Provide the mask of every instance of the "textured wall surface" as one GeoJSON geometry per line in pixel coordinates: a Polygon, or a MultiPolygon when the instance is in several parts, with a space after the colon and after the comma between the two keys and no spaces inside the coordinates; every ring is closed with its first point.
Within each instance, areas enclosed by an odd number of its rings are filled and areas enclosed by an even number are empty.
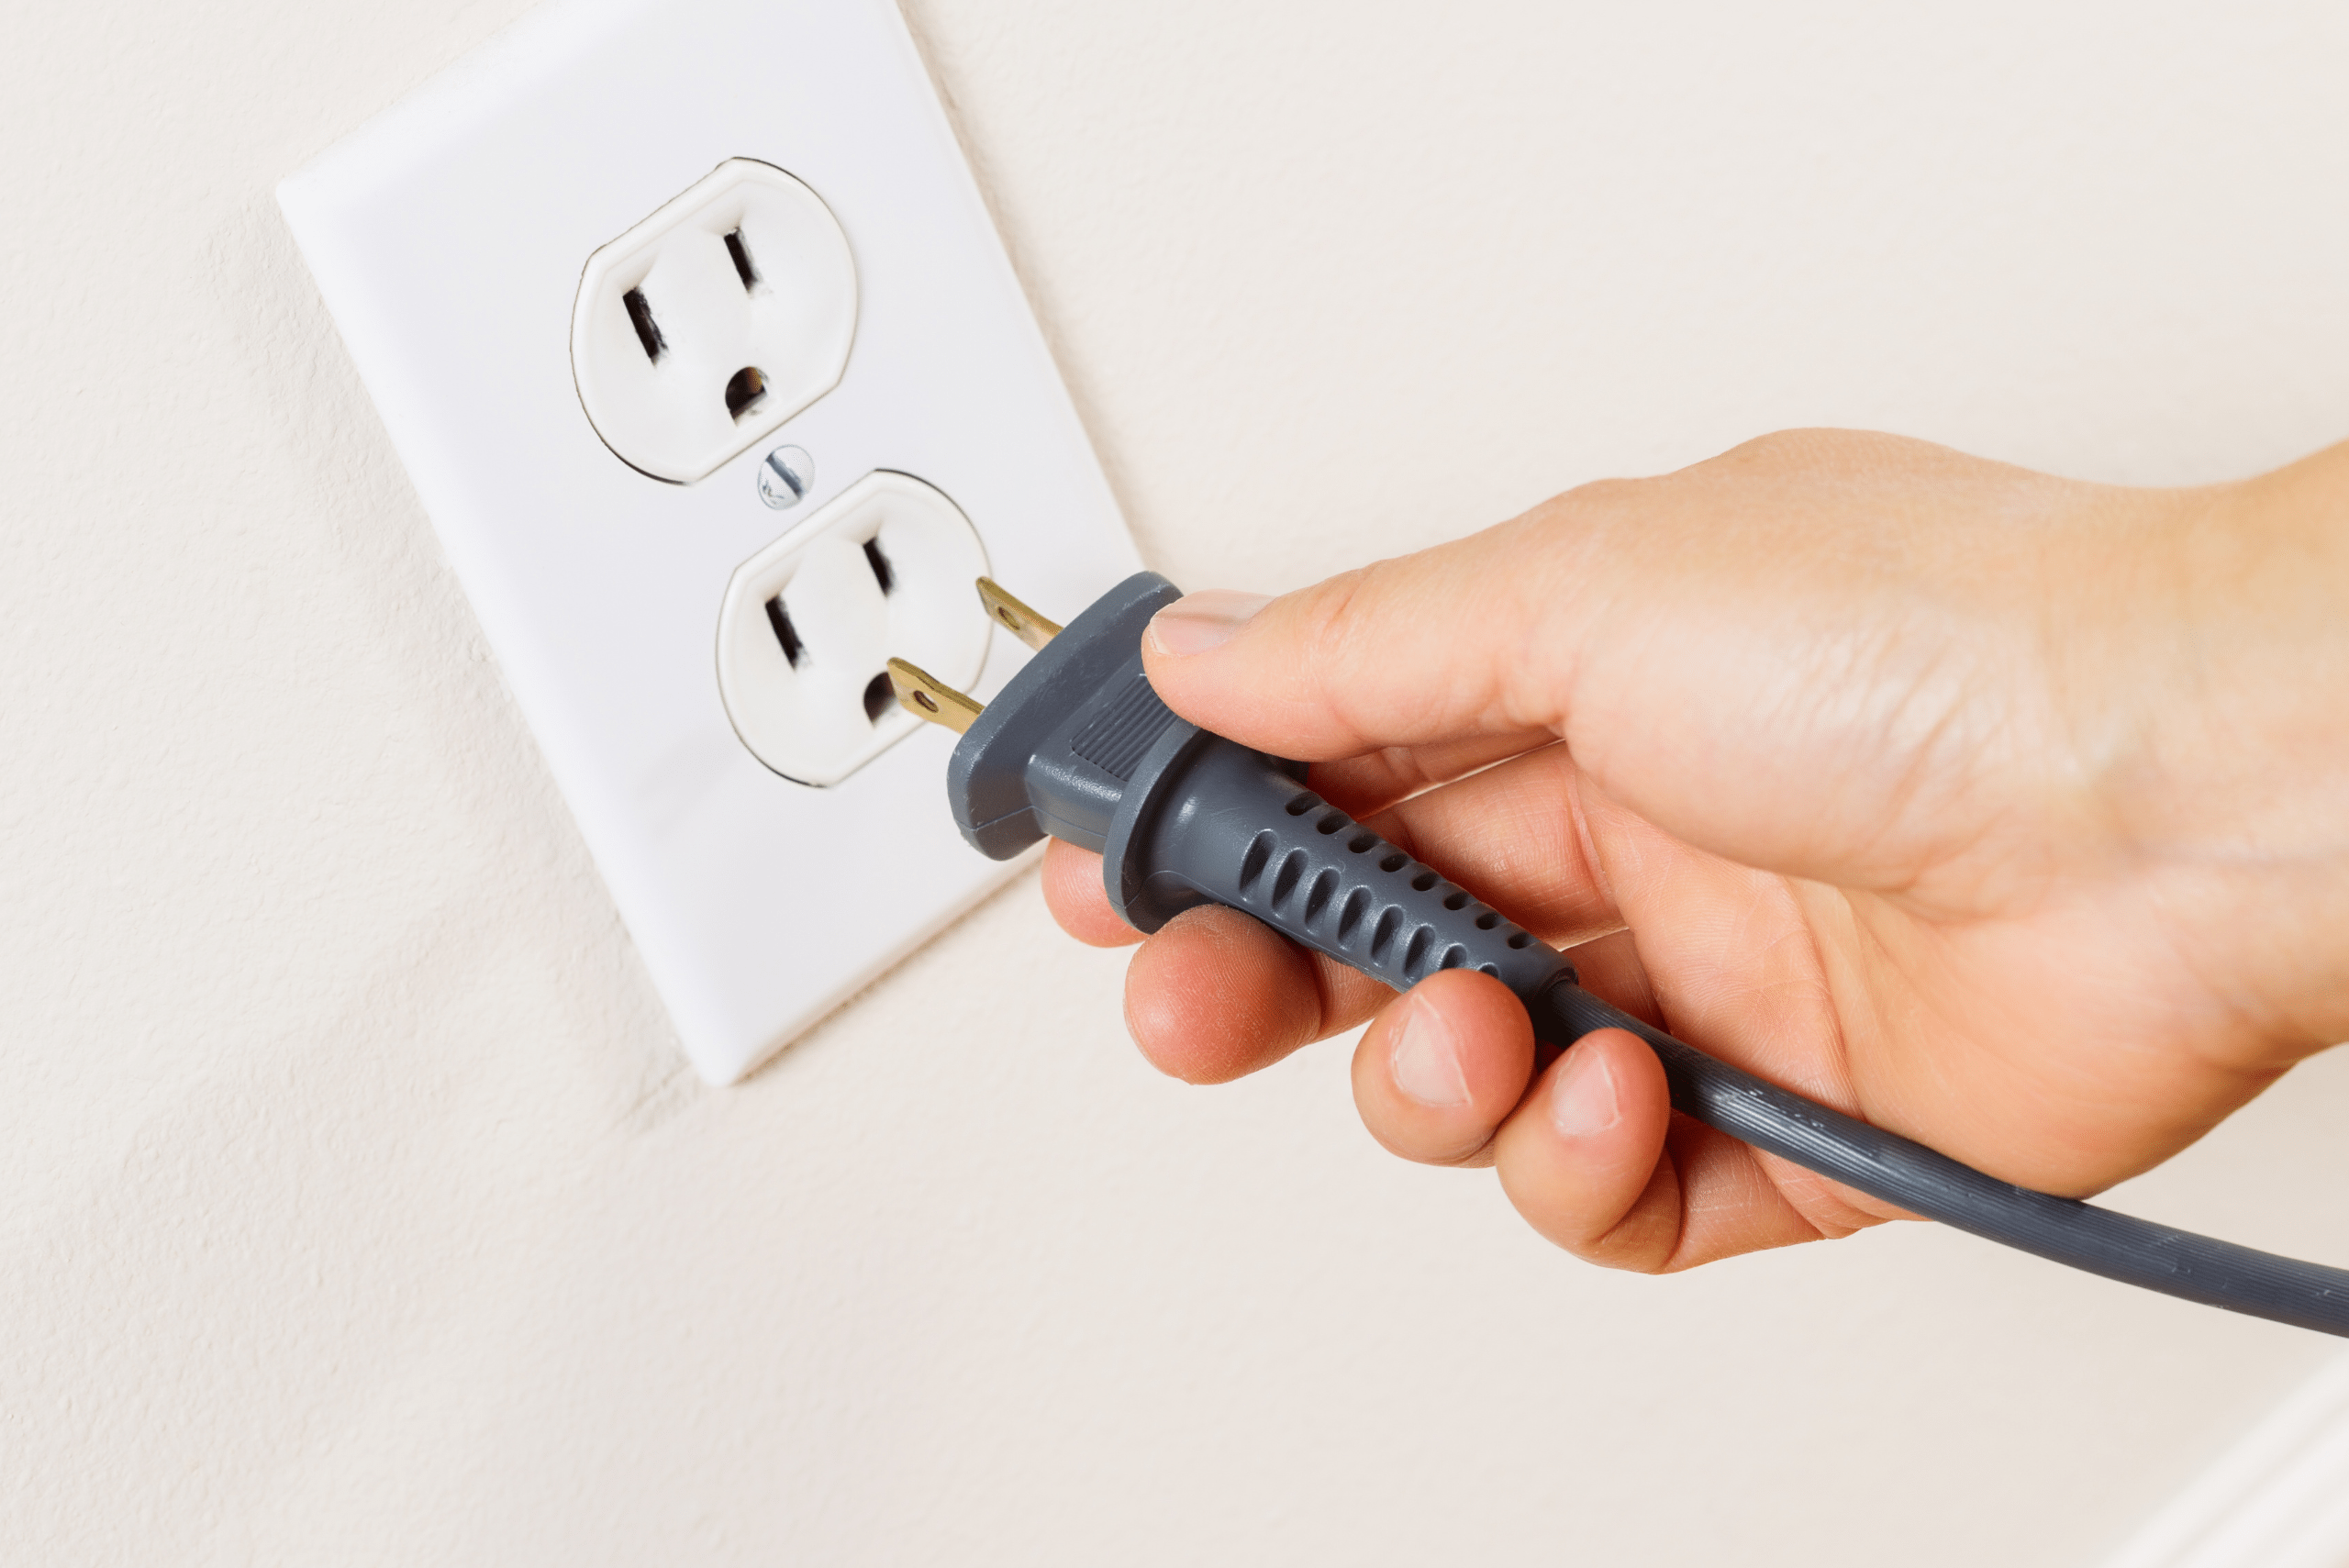
{"type": "MultiPolygon", "coordinates": [[[[15,6],[1,59],[0,562],[0,1559],[12,1562],[1410,1563],[2063,1565],[2090,1562],[2321,1357],[2318,1340],[2105,1286],[1920,1226],[1657,1281],[1598,1273],[1550,1251],[1513,1221],[1489,1176],[1389,1162],[1354,1123],[1338,1044],[1213,1092],[1155,1079],[1122,1038],[1119,957],[1063,943],[1019,883],[732,1093],[696,1084],[273,208],[273,183],[517,14],[517,0],[15,6]]],[[[2349,434],[2349,13],[2336,4],[1626,5],[1356,0],[914,0],[913,17],[1143,550],[1182,582],[1275,587],[1481,526],[1581,480],[1676,466],[1772,427],[1877,425],[2075,474],[2149,484],[2239,475],[2349,434]]],[[[2349,1258],[2337,1130],[2349,1117],[2349,1064],[2324,1058],[2120,1203],[2266,1246],[2349,1258]]]]}

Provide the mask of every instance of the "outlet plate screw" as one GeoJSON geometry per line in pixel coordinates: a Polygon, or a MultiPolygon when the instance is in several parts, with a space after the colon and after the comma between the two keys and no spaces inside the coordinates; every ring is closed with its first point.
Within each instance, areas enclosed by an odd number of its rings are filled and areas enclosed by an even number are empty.
{"type": "Polygon", "coordinates": [[[801,502],[813,484],[812,460],[807,450],[795,445],[783,445],[771,450],[757,467],[757,482],[760,497],[770,509],[787,509],[801,502]]]}

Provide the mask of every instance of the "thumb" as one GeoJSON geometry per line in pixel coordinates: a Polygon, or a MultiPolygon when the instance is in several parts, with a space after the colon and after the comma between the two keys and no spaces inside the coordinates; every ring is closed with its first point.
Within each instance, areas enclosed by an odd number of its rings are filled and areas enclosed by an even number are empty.
{"type": "Polygon", "coordinates": [[[1275,599],[1218,589],[1194,594],[1157,613],[1142,639],[1146,672],[1160,696],[1185,718],[1251,747],[1310,762],[1355,756],[1379,748],[1560,728],[1564,694],[1579,647],[1568,584],[1575,575],[1561,537],[1529,538],[1529,518],[1424,551],[1376,563],[1275,599]]]}

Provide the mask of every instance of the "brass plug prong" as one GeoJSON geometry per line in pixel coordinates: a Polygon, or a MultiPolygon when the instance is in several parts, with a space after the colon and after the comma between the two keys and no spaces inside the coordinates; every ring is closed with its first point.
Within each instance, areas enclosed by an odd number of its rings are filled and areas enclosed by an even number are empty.
{"type": "Polygon", "coordinates": [[[986,576],[976,578],[976,587],[983,605],[989,617],[1013,633],[1030,649],[1040,651],[1063,629],[1060,625],[1045,617],[986,576]]]}
{"type": "Polygon", "coordinates": [[[887,672],[899,704],[918,717],[961,733],[968,730],[985,708],[970,695],[944,684],[918,667],[901,659],[892,658],[887,661],[887,672]]]}

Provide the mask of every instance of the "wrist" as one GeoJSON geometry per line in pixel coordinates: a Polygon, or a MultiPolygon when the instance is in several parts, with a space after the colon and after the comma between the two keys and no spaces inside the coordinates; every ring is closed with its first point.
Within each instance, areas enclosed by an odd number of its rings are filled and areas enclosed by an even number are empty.
{"type": "Polygon", "coordinates": [[[2158,916],[2177,933],[2182,955],[2277,1055],[2295,1059],[2349,1037],[2349,443],[2271,474],[2227,487],[2147,494],[2132,539],[2107,539],[2110,563],[2093,573],[2115,587],[2102,613],[2121,632],[2109,646],[2126,665],[2123,696],[2083,733],[2103,733],[2102,791],[2158,916]]]}

